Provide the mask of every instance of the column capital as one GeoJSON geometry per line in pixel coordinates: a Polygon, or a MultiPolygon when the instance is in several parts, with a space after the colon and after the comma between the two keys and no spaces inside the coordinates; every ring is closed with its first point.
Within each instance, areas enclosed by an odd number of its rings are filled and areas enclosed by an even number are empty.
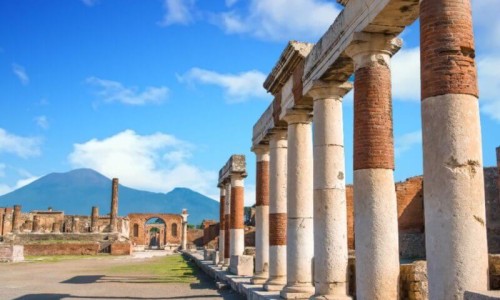
{"type": "Polygon", "coordinates": [[[312,111],[308,109],[288,109],[284,118],[288,125],[301,123],[306,124],[311,123],[313,115],[312,116],[312,111]]]}
{"type": "Polygon", "coordinates": [[[257,160],[257,162],[264,161],[269,161],[269,145],[267,144],[259,144],[257,145],[256,145],[251,148],[251,151],[255,153],[257,160]]]}
{"type": "Polygon", "coordinates": [[[389,35],[377,33],[358,32],[354,34],[352,43],[347,47],[346,52],[354,61],[355,68],[356,70],[372,63],[384,64],[389,66],[390,58],[402,48],[402,39],[389,35]]]}
{"type": "Polygon", "coordinates": [[[341,101],[344,96],[350,91],[351,91],[354,85],[350,82],[346,81],[347,82],[335,81],[329,81],[315,80],[312,87],[307,94],[312,97],[314,101],[324,99],[335,99],[341,101]]]}
{"type": "Polygon", "coordinates": [[[281,140],[287,140],[288,132],[286,127],[282,128],[275,128],[270,130],[269,133],[270,139],[281,140]]]}
{"type": "Polygon", "coordinates": [[[244,185],[244,178],[248,177],[246,173],[231,173],[231,186],[234,187],[243,187],[244,185]]]}

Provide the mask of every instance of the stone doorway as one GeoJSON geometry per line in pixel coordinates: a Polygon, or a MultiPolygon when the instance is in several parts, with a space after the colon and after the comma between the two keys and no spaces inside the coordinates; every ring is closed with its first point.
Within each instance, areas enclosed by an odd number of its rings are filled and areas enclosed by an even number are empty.
{"type": "Polygon", "coordinates": [[[146,242],[147,248],[154,250],[163,249],[166,243],[166,237],[167,227],[164,220],[160,218],[154,217],[146,220],[144,227],[144,239],[146,242]]]}

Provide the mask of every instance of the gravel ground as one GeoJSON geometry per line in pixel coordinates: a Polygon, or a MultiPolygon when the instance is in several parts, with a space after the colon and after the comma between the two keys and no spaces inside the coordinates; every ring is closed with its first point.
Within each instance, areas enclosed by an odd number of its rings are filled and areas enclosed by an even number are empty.
{"type": "Polygon", "coordinates": [[[46,299],[152,299],[158,300],[165,299],[217,299],[240,300],[245,298],[230,290],[219,291],[215,289],[215,285],[212,279],[202,272],[198,272],[196,283],[156,283],[147,275],[127,274],[113,275],[107,270],[111,267],[139,261],[147,261],[148,258],[118,257],[92,257],[90,258],[53,262],[43,262],[31,263],[27,262],[12,264],[0,264],[0,300],[13,299],[39,300],[46,299]]]}

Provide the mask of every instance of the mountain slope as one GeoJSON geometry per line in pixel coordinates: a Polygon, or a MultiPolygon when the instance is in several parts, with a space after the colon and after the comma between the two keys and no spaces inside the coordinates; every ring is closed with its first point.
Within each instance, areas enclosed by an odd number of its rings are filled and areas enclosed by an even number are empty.
{"type": "MultiPolygon", "coordinates": [[[[61,210],[70,215],[89,215],[93,206],[98,206],[101,215],[108,214],[110,209],[111,189],[111,180],[96,171],[89,169],[78,169],[65,173],[51,173],[19,189],[0,197],[0,207],[11,206],[15,204],[20,204],[24,212],[35,210],[44,210],[51,206],[54,210],[61,210]]],[[[130,213],[143,213],[150,212],[179,214],[183,208],[188,209],[189,216],[188,220],[190,224],[199,225],[203,219],[218,219],[219,202],[186,188],[176,188],[167,194],[142,191],[119,185],[119,215],[124,216],[130,213]]]]}

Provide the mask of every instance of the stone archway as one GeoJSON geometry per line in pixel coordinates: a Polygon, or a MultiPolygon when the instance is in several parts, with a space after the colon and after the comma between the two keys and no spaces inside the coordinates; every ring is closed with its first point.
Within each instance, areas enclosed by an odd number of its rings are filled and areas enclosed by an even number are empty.
{"type": "Polygon", "coordinates": [[[128,215],[130,222],[130,226],[129,237],[134,246],[148,248],[151,243],[151,229],[156,227],[159,231],[159,237],[157,239],[160,249],[166,246],[173,247],[181,245],[182,232],[181,234],[182,226],[182,216],[177,214],[139,213],[133,213],[128,215]],[[159,226],[156,224],[147,224],[149,220],[153,220],[154,219],[161,220],[165,227],[159,226]]]}

